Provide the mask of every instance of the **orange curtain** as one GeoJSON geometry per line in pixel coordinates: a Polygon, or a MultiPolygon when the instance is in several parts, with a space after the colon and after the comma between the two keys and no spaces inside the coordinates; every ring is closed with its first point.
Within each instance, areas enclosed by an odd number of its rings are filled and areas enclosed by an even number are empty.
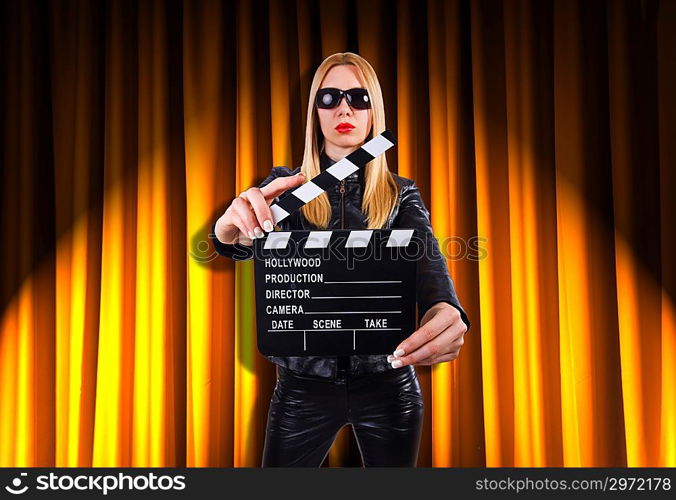
{"type": "MultiPolygon", "coordinates": [[[[208,237],[212,224],[239,192],[261,181],[273,165],[297,166],[301,161],[306,103],[313,71],[328,54],[349,49],[371,61],[381,80],[389,125],[399,142],[388,156],[391,169],[418,182],[431,214],[434,228],[472,325],[458,361],[418,370],[425,396],[426,415],[419,466],[676,466],[676,263],[676,196],[676,3],[668,1],[332,1],[90,1],[2,2],[1,31],[2,154],[0,380],[0,466],[259,466],[275,370],[256,350],[252,262],[234,263],[216,255],[208,237]]],[[[327,466],[360,466],[357,443],[345,427],[328,455],[327,466]]]]}

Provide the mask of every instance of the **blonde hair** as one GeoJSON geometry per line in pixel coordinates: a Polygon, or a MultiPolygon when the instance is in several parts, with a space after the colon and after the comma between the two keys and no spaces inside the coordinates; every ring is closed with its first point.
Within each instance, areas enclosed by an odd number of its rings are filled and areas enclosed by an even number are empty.
{"type": "MultiPolygon", "coordinates": [[[[371,100],[372,118],[372,126],[366,138],[367,141],[386,130],[384,106],[380,84],[373,68],[363,57],[350,52],[334,54],[326,58],[316,70],[311,86],[308,104],[304,153],[301,171],[307,180],[321,173],[319,145],[323,138],[315,105],[316,94],[325,76],[332,67],[339,65],[355,65],[360,80],[368,92],[371,100]]],[[[364,167],[364,189],[362,205],[362,212],[367,215],[367,229],[377,229],[383,227],[396,204],[398,193],[398,186],[388,168],[385,155],[381,154],[364,167]]],[[[331,216],[331,208],[328,196],[325,191],[300,209],[307,220],[316,227],[324,229],[328,226],[331,216]]]]}

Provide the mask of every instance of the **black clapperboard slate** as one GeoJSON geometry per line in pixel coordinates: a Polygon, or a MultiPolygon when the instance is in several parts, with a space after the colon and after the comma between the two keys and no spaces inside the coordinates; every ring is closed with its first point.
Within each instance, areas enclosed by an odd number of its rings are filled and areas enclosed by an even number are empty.
{"type": "MultiPolygon", "coordinates": [[[[416,280],[416,261],[419,256],[420,246],[413,229],[290,231],[271,232],[254,241],[254,263],[258,348],[262,354],[272,356],[379,354],[391,353],[398,344],[415,330],[416,280]]],[[[275,225],[313,199],[394,145],[395,139],[390,131],[385,131],[304,184],[284,194],[270,208],[275,225]]]]}
{"type": "Polygon", "coordinates": [[[416,261],[420,247],[414,230],[368,230],[296,231],[274,232],[261,239],[254,240],[256,258],[255,264],[256,307],[259,351],[265,355],[280,356],[372,354],[389,354],[416,329],[416,261]],[[397,246],[387,246],[398,241],[404,244],[397,246]]]}

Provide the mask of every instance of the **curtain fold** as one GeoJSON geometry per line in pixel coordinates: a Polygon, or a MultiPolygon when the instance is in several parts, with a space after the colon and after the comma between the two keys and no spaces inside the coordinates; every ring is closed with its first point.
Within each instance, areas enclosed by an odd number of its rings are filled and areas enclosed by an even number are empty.
{"type": "MultiPolygon", "coordinates": [[[[388,155],[389,169],[417,182],[460,298],[473,322],[457,361],[418,369],[425,398],[425,422],[418,462],[420,466],[676,466],[676,398],[671,386],[676,378],[676,235],[674,229],[676,178],[676,5],[666,0],[575,1],[309,0],[94,2],[56,0],[52,2],[3,2],[0,23],[1,172],[0,265],[2,272],[0,335],[0,466],[142,466],[239,467],[260,465],[269,399],[275,383],[275,369],[256,349],[253,266],[220,258],[209,245],[211,226],[238,194],[261,181],[274,165],[301,165],[308,95],[313,72],[324,57],[343,50],[360,53],[375,67],[383,89],[387,120],[399,143],[388,155]]],[[[324,466],[360,466],[358,446],[349,428],[341,430],[324,466]]]]}

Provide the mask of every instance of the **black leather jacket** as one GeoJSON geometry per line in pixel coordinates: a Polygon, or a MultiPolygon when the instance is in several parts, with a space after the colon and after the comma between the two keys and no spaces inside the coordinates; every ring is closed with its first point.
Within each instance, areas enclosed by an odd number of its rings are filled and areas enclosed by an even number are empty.
{"type": "MultiPolygon", "coordinates": [[[[428,212],[417,187],[412,180],[392,174],[399,187],[398,203],[383,228],[415,228],[425,235],[427,245],[432,251],[425,252],[425,256],[418,261],[417,276],[418,324],[426,311],[436,302],[446,302],[459,309],[462,319],[469,329],[470,323],[459,301],[447,269],[445,260],[434,237],[428,212]]],[[[359,169],[327,192],[333,210],[328,229],[365,229],[367,224],[361,211],[362,195],[364,184],[363,169],[359,169]],[[340,193],[340,184],[344,185],[344,194],[340,193]]],[[[316,356],[292,357],[281,357],[267,356],[270,361],[299,373],[324,377],[336,377],[337,358],[316,356]]],[[[386,355],[350,355],[349,372],[354,375],[383,371],[391,368],[386,355]]],[[[219,254],[235,260],[247,260],[254,257],[251,247],[239,244],[226,245],[215,238],[215,222],[211,235],[216,250],[219,254]]],[[[298,210],[277,225],[282,230],[317,229],[298,210]]],[[[279,176],[293,176],[300,171],[300,167],[292,170],[286,167],[274,167],[269,175],[258,187],[263,187],[279,176]]],[[[322,152],[320,165],[322,171],[335,163],[322,152]]]]}

